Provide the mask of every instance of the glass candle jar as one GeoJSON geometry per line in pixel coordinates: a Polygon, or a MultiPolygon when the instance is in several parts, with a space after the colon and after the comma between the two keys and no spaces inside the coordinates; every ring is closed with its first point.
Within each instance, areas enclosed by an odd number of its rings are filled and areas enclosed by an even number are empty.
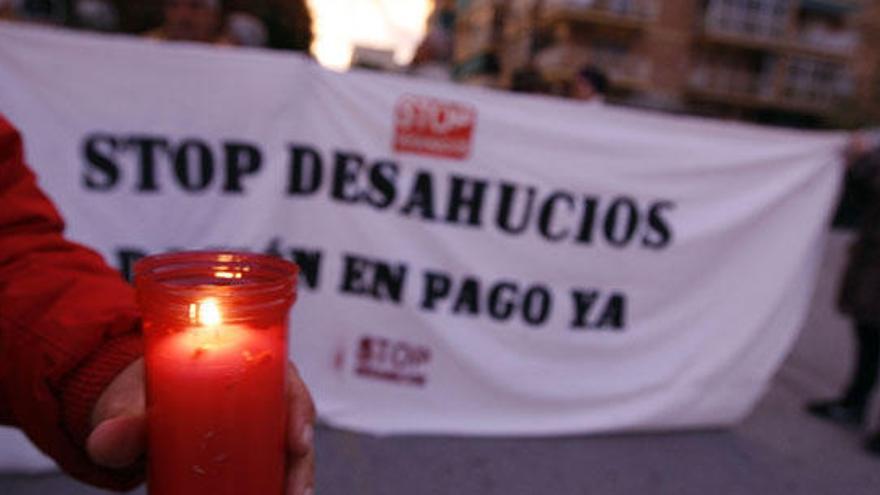
{"type": "Polygon", "coordinates": [[[287,410],[285,383],[287,360],[287,318],[296,296],[297,267],[293,263],[264,255],[222,252],[184,252],[146,257],[135,265],[135,287],[143,319],[148,427],[148,490],[151,495],[204,495],[284,494],[287,410]]]}

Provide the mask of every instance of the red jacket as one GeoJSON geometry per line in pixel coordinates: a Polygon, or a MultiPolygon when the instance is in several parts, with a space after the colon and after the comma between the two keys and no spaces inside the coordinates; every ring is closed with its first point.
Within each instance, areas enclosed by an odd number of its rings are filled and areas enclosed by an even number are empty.
{"type": "Polygon", "coordinates": [[[135,473],[104,470],[91,463],[83,447],[90,429],[90,415],[100,393],[116,375],[143,352],[132,288],[94,252],[62,238],[63,221],[49,200],[37,187],[33,173],[24,165],[21,137],[4,118],[0,115],[0,423],[18,426],[41,449],[56,460],[60,467],[73,476],[92,484],[115,489],[129,488],[138,481],[135,473]]]}

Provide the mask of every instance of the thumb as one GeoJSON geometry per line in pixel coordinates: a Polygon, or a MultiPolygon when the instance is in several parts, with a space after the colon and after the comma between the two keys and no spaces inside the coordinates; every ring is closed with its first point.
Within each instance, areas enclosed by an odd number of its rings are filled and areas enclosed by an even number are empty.
{"type": "Polygon", "coordinates": [[[139,359],[122,371],[110,384],[99,397],[92,415],[93,430],[86,441],[86,450],[95,463],[110,468],[123,468],[134,464],[144,454],[146,442],[146,417],[145,413],[143,360],[139,359]]]}
{"type": "Polygon", "coordinates": [[[140,459],[144,452],[146,440],[146,423],[144,414],[139,416],[121,416],[108,419],[100,423],[93,431],[87,440],[87,452],[95,463],[102,466],[116,469],[130,466],[140,459]]]}

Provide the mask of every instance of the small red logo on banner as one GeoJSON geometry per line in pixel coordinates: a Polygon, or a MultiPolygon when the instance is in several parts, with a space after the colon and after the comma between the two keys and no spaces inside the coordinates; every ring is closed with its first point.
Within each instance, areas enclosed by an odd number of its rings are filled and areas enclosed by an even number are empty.
{"type": "Polygon", "coordinates": [[[363,336],[358,344],[355,373],[362,377],[411,385],[424,386],[427,380],[424,368],[431,360],[431,351],[426,346],[388,339],[383,337],[363,336]]]}
{"type": "Polygon", "coordinates": [[[395,110],[395,122],[396,128],[394,144],[395,151],[422,154],[462,160],[469,156],[477,113],[475,108],[467,104],[421,96],[407,95],[398,100],[395,110]]]}

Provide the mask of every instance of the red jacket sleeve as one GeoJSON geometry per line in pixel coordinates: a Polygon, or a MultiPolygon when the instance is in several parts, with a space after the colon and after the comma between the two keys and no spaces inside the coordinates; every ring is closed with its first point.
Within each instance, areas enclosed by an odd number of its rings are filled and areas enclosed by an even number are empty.
{"type": "Polygon", "coordinates": [[[142,354],[136,308],[131,287],[94,252],[62,238],[63,221],[51,203],[37,187],[34,175],[25,167],[20,136],[0,115],[0,422],[20,427],[36,445],[56,460],[59,466],[71,475],[94,485],[118,489],[129,488],[139,481],[135,473],[104,470],[90,462],[83,447],[91,428],[90,415],[99,394],[120,371],[142,354]]]}

